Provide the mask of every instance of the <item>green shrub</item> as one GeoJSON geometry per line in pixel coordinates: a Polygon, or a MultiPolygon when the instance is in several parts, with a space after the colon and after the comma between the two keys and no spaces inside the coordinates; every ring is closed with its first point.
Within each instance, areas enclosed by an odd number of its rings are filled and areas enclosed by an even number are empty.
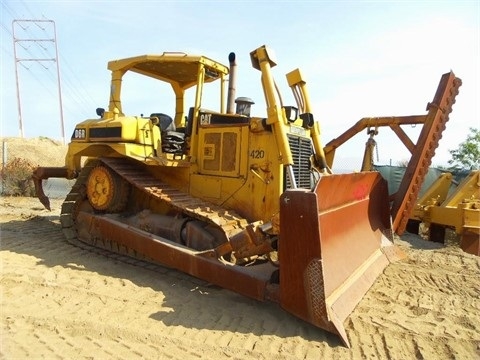
{"type": "Polygon", "coordinates": [[[11,196],[35,196],[35,190],[32,178],[32,173],[35,167],[35,166],[25,159],[19,158],[15,158],[8,162],[1,170],[0,175],[2,183],[2,195],[11,196]]]}

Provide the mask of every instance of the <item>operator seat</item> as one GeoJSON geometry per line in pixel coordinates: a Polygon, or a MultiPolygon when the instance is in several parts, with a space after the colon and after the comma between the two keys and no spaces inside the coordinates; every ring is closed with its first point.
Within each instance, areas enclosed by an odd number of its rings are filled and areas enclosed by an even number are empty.
{"type": "Polygon", "coordinates": [[[151,118],[155,117],[159,119],[157,126],[159,126],[161,133],[162,145],[162,151],[167,153],[171,153],[179,155],[183,154],[183,150],[185,142],[185,134],[177,131],[176,130],[175,124],[172,118],[168,115],[161,113],[154,113],[150,115],[151,118]]]}

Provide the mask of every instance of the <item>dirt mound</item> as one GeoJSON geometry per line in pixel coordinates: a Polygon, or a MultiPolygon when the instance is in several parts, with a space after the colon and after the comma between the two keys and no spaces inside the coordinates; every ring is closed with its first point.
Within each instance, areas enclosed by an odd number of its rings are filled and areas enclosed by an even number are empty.
{"type": "Polygon", "coordinates": [[[2,160],[2,164],[7,163],[15,158],[20,158],[28,160],[32,165],[39,166],[63,166],[67,149],[67,145],[64,145],[60,142],[45,137],[29,138],[7,137],[3,138],[0,138],[2,145],[0,148],[0,157],[2,160]],[[4,158],[4,151],[6,156],[4,158]]]}

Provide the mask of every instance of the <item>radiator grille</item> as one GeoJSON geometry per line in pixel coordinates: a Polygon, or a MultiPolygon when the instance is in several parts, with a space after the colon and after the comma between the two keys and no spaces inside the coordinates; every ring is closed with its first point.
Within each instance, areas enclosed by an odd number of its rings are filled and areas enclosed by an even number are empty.
{"type": "MultiPolygon", "coordinates": [[[[309,138],[305,138],[298,136],[287,134],[290,147],[294,163],[293,168],[296,183],[298,188],[311,189],[313,185],[310,169],[310,158],[313,153],[311,141],[309,138]]],[[[288,175],[284,174],[285,179],[284,184],[286,184],[286,188],[292,188],[288,175]]]]}
{"type": "Polygon", "coordinates": [[[92,128],[89,130],[89,134],[90,138],[121,138],[122,132],[122,127],[113,127],[109,128],[92,128]]]}

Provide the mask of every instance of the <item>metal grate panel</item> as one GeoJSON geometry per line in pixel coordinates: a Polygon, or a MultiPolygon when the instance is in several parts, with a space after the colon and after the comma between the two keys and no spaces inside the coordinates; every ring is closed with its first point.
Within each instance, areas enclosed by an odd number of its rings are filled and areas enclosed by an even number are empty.
{"type": "MultiPolygon", "coordinates": [[[[296,183],[298,188],[311,189],[313,185],[312,182],[310,168],[310,158],[313,153],[311,139],[293,135],[287,134],[288,139],[294,163],[293,167],[293,171],[295,176],[296,183]]],[[[286,179],[285,180],[286,188],[290,188],[292,187],[288,176],[284,175],[286,179]]]]}

